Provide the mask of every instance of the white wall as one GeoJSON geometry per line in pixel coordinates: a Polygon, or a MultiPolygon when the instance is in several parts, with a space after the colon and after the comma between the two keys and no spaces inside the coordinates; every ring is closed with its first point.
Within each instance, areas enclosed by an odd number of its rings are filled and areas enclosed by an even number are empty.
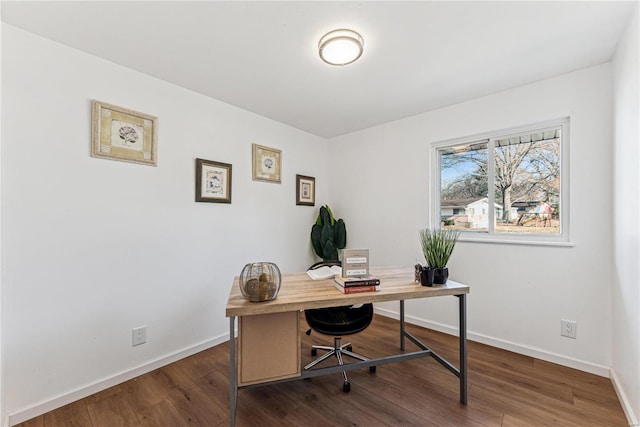
{"type": "MultiPolygon", "coordinates": [[[[605,64],[362,131],[330,140],[331,161],[329,168],[333,205],[350,227],[350,246],[370,248],[373,265],[412,265],[417,261],[424,262],[418,243],[418,229],[427,227],[429,178],[428,149],[433,142],[570,116],[570,165],[571,247],[518,246],[501,244],[459,243],[453,254],[450,266],[451,278],[472,286],[468,301],[469,338],[607,376],[611,360],[611,215],[612,155],[611,65],[605,64]],[[560,319],[577,320],[577,340],[560,337],[560,319]]],[[[453,298],[448,301],[412,301],[407,303],[407,315],[415,322],[446,331],[457,331],[457,301],[453,298]]],[[[397,305],[386,304],[383,308],[389,315],[397,312],[397,305]]]]}
{"type": "Polygon", "coordinates": [[[11,27],[3,24],[2,45],[2,185],[2,310],[5,404],[13,424],[156,365],[229,338],[224,308],[232,280],[248,261],[274,260],[285,271],[299,271],[309,265],[313,258],[308,236],[319,205],[327,202],[327,144],[325,140],[11,27]],[[90,157],[90,99],[97,99],[160,117],[157,168],[90,157]],[[195,157],[233,164],[232,204],[194,203],[195,157]],[[251,147],[252,142],[283,149],[282,185],[251,180],[251,147]],[[295,173],[317,177],[317,207],[295,206],[295,173]],[[131,328],[147,325],[147,344],[131,347],[131,328]]]}
{"type": "Polygon", "coordinates": [[[639,80],[640,76],[639,59],[639,6],[636,7],[618,47],[613,63],[614,150],[613,195],[614,216],[613,227],[614,242],[613,251],[612,300],[612,335],[613,339],[612,370],[616,382],[618,394],[624,402],[628,417],[632,424],[638,425],[640,413],[640,234],[639,220],[640,216],[639,202],[640,196],[640,167],[639,80]]]}
{"type": "MultiPolygon", "coordinates": [[[[3,288],[2,247],[2,223],[3,225],[2,214],[3,208],[1,195],[2,183],[2,145],[2,113],[1,102],[0,104],[0,425],[3,425],[4,421],[5,408],[4,403],[4,382],[5,362],[3,340],[3,334],[4,326],[2,312],[2,292],[3,288]]],[[[0,55],[0,83],[2,78],[2,55],[0,55]]],[[[2,95],[2,85],[0,84],[0,100],[2,95]]],[[[0,46],[2,42],[2,33],[0,30],[0,46]]],[[[0,20],[2,13],[2,9],[0,6],[0,20]]]]}

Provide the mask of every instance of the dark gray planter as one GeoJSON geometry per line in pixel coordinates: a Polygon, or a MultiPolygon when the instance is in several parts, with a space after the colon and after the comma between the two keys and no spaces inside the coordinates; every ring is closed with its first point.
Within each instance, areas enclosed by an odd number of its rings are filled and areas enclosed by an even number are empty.
{"type": "Polygon", "coordinates": [[[420,273],[420,281],[422,286],[432,286],[434,282],[434,269],[427,266],[423,267],[420,273]]]}
{"type": "Polygon", "coordinates": [[[448,267],[445,267],[441,268],[436,268],[432,270],[434,270],[433,279],[433,283],[436,284],[446,284],[449,274],[448,267]]]}

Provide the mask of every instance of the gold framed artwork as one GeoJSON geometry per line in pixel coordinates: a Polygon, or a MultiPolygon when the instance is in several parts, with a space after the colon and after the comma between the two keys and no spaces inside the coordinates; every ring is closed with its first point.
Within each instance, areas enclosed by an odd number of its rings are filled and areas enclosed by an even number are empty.
{"type": "Polygon", "coordinates": [[[232,165],[230,164],[196,158],[196,202],[231,203],[232,177],[232,165]]]}
{"type": "Polygon", "coordinates": [[[307,176],[300,175],[296,175],[296,205],[315,206],[315,178],[307,176]]]}
{"type": "Polygon", "coordinates": [[[252,144],[252,157],[253,161],[252,174],[253,180],[261,181],[265,181],[277,183],[281,183],[281,150],[267,147],[256,144],[252,144]]]}
{"type": "Polygon", "coordinates": [[[157,166],[157,144],[158,118],[150,115],[94,100],[92,100],[92,157],[103,158],[153,166],[157,166]]]}

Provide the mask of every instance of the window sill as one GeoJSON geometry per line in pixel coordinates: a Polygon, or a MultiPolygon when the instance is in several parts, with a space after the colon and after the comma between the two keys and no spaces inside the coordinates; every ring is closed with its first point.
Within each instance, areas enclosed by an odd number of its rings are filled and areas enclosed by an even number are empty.
{"type": "Polygon", "coordinates": [[[477,237],[461,235],[458,240],[459,242],[480,243],[499,244],[514,245],[537,246],[562,247],[575,247],[574,243],[570,241],[556,240],[537,240],[533,239],[529,240],[523,239],[510,239],[507,237],[477,237]]]}

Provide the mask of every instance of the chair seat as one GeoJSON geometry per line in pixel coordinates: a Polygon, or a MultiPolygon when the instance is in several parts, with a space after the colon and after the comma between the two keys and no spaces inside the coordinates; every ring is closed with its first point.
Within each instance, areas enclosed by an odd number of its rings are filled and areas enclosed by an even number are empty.
{"type": "Polygon", "coordinates": [[[315,330],[320,333],[328,335],[341,336],[354,334],[359,332],[368,327],[372,320],[373,314],[373,304],[365,304],[359,307],[347,306],[305,310],[305,317],[309,325],[315,330]]]}

